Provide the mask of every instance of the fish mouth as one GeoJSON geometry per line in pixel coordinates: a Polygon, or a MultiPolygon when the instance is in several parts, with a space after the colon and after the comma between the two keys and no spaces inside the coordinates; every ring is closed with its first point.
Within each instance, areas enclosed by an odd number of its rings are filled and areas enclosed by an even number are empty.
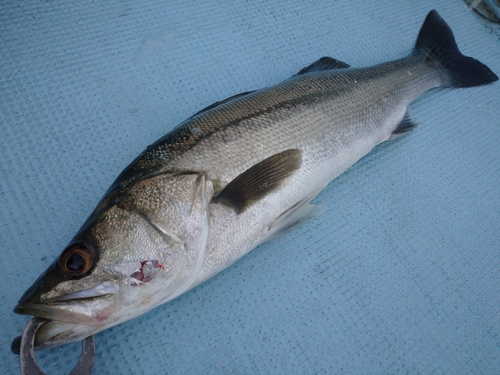
{"type": "Polygon", "coordinates": [[[102,330],[109,326],[116,308],[118,287],[114,284],[105,282],[89,289],[45,300],[28,301],[24,302],[22,298],[14,309],[15,313],[33,316],[50,320],[38,330],[35,337],[35,349],[44,349],[53,347],[74,341],[81,340],[102,330]]]}
{"type": "Polygon", "coordinates": [[[103,328],[65,323],[54,320],[50,320],[44,322],[38,329],[35,334],[34,343],[34,348],[37,350],[50,348],[65,344],[70,342],[83,340],[92,335],[106,328],[103,328]]]}
{"type": "Polygon", "coordinates": [[[80,324],[96,326],[101,326],[115,310],[118,287],[115,283],[109,282],[105,282],[88,289],[44,300],[42,299],[22,298],[14,309],[15,313],[33,316],[71,324],[80,324]]]}
{"type": "Polygon", "coordinates": [[[62,302],[42,303],[35,303],[19,304],[14,307],[14,312],[18,314],[28,315],[67,323],[82,324],[88,324],[97,325],[107,318],[108,314],[104,317],[102,307],[107,306],[114,300],[114,295],[102,295],[104,296],[75,300],[71,300],[62,302]],[[101,313],[97,315],[97,311],[87,310],[89,306],[98,306],[101,313]]]}
{"type": "MultiPolygon", "coordinates": [[[[35,336],[35,349],[47,349],[74,341],[82,340],[91,335],[105,328],[106,325],[105,320],[97,319],[93,314],[92,310],[87,310],[89,313],[82,312],[74,309],[71,300],[63,302],[54,302],[49,304],[35,303],[18,304],[14,309],[15,313],[27,315],[48,319],[48,322],[39,328],[35,336]]],[[[83,302],[88,304],[99,305],[105,300],[113,300],[113,295],[105,295],[105,296],[90,298],[87,300],[72,300],[79,305],[83,302]]]]}

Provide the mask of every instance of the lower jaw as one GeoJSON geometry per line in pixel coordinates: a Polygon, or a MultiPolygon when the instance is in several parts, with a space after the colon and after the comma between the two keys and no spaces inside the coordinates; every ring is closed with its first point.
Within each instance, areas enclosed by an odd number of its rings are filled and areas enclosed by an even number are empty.
{"type": "Polygon", "coordinates": [[[35,349],[46,349],[57,346],[67,343],[85,338],[75,332],[78,326],[74,324],[67,323],[51,320],[43,326],[40,329],[37,333],[35,339],[35,349]]]}
{"type": "Polygon", "coordinates": [[[67,313],[63,311],[52,310],[43,306],[39,308],[36,306],[16,306],[14,312],[25,315],[31,315],[40,318],[48,319],[48,322],[41,327],[37,332],[35,338],[35,349],[46,349],[72,342],[82,340],[106,328],[105,320],[101,320],[84,316],[67,313]]]}

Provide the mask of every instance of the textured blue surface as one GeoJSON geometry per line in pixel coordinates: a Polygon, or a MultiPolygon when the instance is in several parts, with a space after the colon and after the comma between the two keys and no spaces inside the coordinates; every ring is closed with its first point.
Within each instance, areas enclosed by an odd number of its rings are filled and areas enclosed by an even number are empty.
{"type": "MultiPolygon", "coordinates": [[[[255,250],[222,273],[187,294],[136,319],[97,334],[96,373],[167,374],[461,373],[494,374],[500,370],[500,83],[488,87],[430,92],[412,105],[413,118],[421,125],[407,137],[381,146],[328,186],[315,200],[328,209],[324,215],[301,228],[255,250]]],[[[11,313],[16,301],[70,240],[118,173],[144,148],[200,108],[234,94],[275,84],[326,54],[357,66],[367,66],[408,55],[427,12],[435,7],[454,30],[461,51],[482,61],[500,75],[500,33],[493,33],[459,1],[311,1],[307,2],[73,1],[2,1],[0,7],[0,238],[2,289],[0,304],[0,373],[19,373],[18,357],[10,353],[10,341],[21,332],[29,318],[11,313]]],[[[37,354],[40,362],[49,374],[66,374],[78,356],[80,344],[71,344],[37,354]]]]}

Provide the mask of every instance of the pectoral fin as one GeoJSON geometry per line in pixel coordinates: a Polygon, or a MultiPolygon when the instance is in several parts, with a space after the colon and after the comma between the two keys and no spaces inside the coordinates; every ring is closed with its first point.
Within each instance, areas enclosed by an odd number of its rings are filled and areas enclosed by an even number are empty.
{"type": "Polygon", "coordinates": [[[293,174],[293,172],[300,168],[302,162],[301,155],[301,151],[297,149],[289,149],[265,159],[247,170],[238,176],[225,187],[213,200],[214,203],[220,203],[232,207],[238,214],[246,210],[249,206],[265,197],[266,195],[279,188],[284,181],[293,174]]]}

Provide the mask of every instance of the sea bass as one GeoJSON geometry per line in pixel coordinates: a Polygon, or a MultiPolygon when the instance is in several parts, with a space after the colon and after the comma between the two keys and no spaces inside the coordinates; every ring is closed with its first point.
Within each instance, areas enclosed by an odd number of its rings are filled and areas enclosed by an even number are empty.
{"type": "Polygon", "coordinates": [[[226,268],[258,245],[276,237],[315,216],[315,206],[309,202],[329,183],[380,143],[412,130],[415,125],[407,113],[409,104],[429,89],[440,87],[473,87],[497,81],[498,77],[484,64],[459,52],[451,30],[436,11],[430,11],[420,31],[413,53],[409,57],[367,68],[353,69],[347,64],[329,57],[322,58],[289,79],[273,87],[240,94],[214,104],[197,113],[149,147],[120,174],[85,223],[62,253],[22,296],[14,311],[51,320],[37,332],[36,347],[43,348],[79,340],[135,317],[188,291],[226,268]]]}

